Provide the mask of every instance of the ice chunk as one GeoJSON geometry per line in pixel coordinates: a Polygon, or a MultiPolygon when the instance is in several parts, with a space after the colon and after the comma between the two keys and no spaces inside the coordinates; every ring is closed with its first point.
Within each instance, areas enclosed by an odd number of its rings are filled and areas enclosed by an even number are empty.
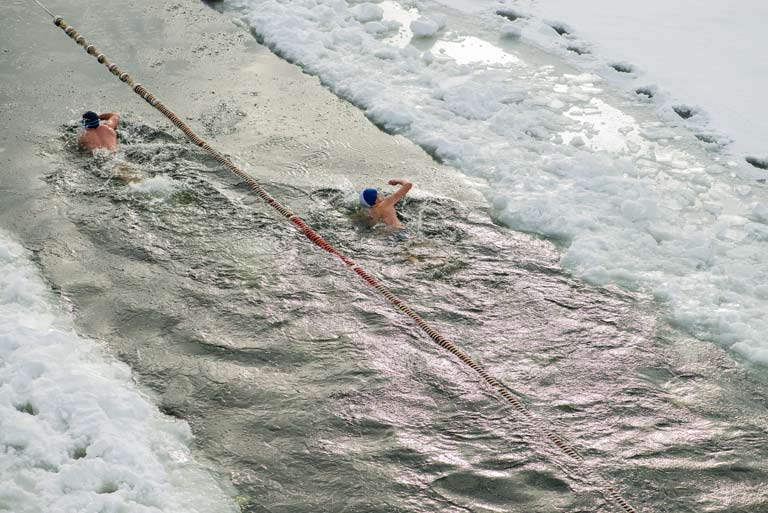
{"type": "Polygon", "coordinates": [[[621,212],[629,221],[636,222],[651,219],[655,214],[656,206],[652,202],[627,199],[621,203],[621,212]]]}
{"type": "Polygon", "coordinates": [[[516,39],[520,38],[522,33],[520,28],[516,25],[512,23],[505,23],[501,29],[501,37],[509,39],[516,39]]]}
{"type": "Polygon", "coordinates": [[[419,38],[426,38],[434,36],[441,28],[441,25],[435,20],[429,17],[421,17],[411,22],[410,27],[414,37],[419,38]]]}
{"type": "Polygon", "coordinates": [[[384,20],[383,23],[387,29],[387,30],[391,31],[395,31],[400,29],[402,27],[402,23],[400,21],[394,20],[384,20]]]}
{"type": "Polygon", "coordinates": [[[756,221],[764,224],[768,224],[768,203],[757,203],[752,209],[751,214],[751,218],[756,221]]]}
{"type": "Polygon", "coordinates": [[[351,8],[351,10],[356,20],[362,23],[381,20],[383,16],[383,8],[373,3],[368,2],[359,4],[351,8]]]}
{"type": "Polygon", "coordinates": [[[373,34],[380,34],[390,31],[383,23],[376,21],[371,21],[364,24],[366,32],[373,34]]]}
{"type": "Polygon", "coordinates": [[[396,49],[390,48],[383,48],[374,52],[374,56],[380,59],[390,60],[394,60],[398,58],[400,54],[396,49]]]}

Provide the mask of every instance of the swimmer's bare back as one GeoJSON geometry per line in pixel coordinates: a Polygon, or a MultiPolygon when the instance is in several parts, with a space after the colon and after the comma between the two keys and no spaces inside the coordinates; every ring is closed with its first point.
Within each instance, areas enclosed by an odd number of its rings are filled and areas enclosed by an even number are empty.
{"type": "Polygon", "coordinates": [[[116,113],[104,113],[97,116],[100,121],[98,126],[94,128],[85,128],[78,140],[78,144],[83,148],[89,150],[103,149],[114,150],[117,148],[117,136],[115,130],[121,117],[116,113]]]}
{"type": "Polygon", "coordinates": [[[411,189],[413,184],[405,180],[393,179],[388,182],[389,185],[400,185],[401,187],[394,193],[381,199],[377,199],[374,205],[370,209],[370,221],[371,225],[382,223],[395,228],[404,228],[398,218],[394,207],[411,189]]]}

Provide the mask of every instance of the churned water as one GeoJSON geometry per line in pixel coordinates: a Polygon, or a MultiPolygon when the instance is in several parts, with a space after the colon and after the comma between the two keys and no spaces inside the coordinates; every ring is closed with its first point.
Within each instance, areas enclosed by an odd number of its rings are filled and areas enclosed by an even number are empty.
{"type": "MultiPolygon", "coordinates": [[[[651,277],[661,278],[678,264],[702,263],[699,274],[709,284],[721,263],[745,263],[742,275],[758,277],[763,183],[723,163],[702,165],[719,154],[680,127],[657,120],[642,98],[619,95],[597,79],[525,46],[499,15],[474,20],[452,12],[415,27],[427,37],[412,42],[411,20],[441,14],[432,2],[388,2],[360,5],[340,1],[236,2],[252,34],[190,0],[169,3],[84,0],[63,15],[161,95],[191,125],[248,168],[273,194],[383,282],[523,399],[529,408],[572,444],[639,512],[755,512],[768,509],[764,369],[719,346],[668,325],[671,310],[624,270],[644,254],[620,243],[606,249],[602,275],[588,239],[575,254],[568,240],[590,221],[612,223],[619,241],[651,229],[680,260],[645,259],[651,277]],[[376,186],[394,177],[411,178],[417,186],[399,209],[408,235],[371,231],[360,220],[355,199],[361,183],[376,186]],[[354,107],[333,97],[305,74],[271,55],[253,40],[317,29],[317,23],[336,28],[315,39],[291,41],[296,52],[315,49],[320,60],[299,62],[359,107],[374,97],[365,115],[397,136],[380,133],[354,107]],[[685,255],[687,230],[698,222],[717,243],[685,255]],[[672,210],[688,221],[667,232],[654,230],[672,210]],[[638,287],[630,293],[608,283],[621,276],[638,287]],[[534,190],[536,195],[516,187],[515,168],[534,190]],[[281,11],[282,19],[253,11],[254,4],[281,11]],[[346,72],[349,81],[339,88],[328,72],[346,72]],[[455,169],[432,161],[401,134],[455,169]],[[597,284],[588,284],[561,266],[563,262],[597,284]],[[658,209],[640,196],[653,188],[658,209]],[[403,104],[416,132],[404,130],[403,104]],[[517,233],[501,223],[539,233],[517,233]]],[[[210,477],[228,476],[243,512],[612,512],[598,488],[453,358],[446,355],[330,255],[317,249],[176,132],[97,65],[52,37],[28,17],[27,3],[10,2],[9,53],[1,52],[3,120],[0,223],[15,229],[28,250],[0,234],[0,387],[2,402],[0,510],[82,512],[76,500],[91,500],[91,510],[140,512],[227,511],[227,488],[210,477]],[[123,112],[119,153],[92,157],[75,150],[76,120],[85,105],[123,112]],[[39,381],[62,367],[78,381],[39,381]]],[[[760,312],[759,278],[746,289],[753,318],[760,312]]],[[[698,282],[685,273],[668,290],[695,293],[698,282]]],[[[701,296],[684,320],[699,320],[713,296],[701,296]]],[[[726,314],[738,305],[721,297],[726,314]]],[[[736,316],[722,326],[739,328],[736,316]]]]}
{"type": "Polygon", "coordinates": [[[567,28],[556,23],[529,25],[522,13],[509,30],[513,12],[487,2],[479,15],[468,15],[429,1],[350,3],[333,0],[227,0],[224,4],[272,50],[322,80],[335,94],[350,101],[382,128],[404,136],[468,176],[483,178],[491,186],[485,191],[495,216],[508,227],[561,241],[561,266],[591,283],[648,291],[663,305],[666,319],[697,337],[719,343],[756,362],[768,363],[768,347],[764,340],[768,269],[763,256],[768,250],[768,199],[765,173],[743,160],[731,157],[705,130],[681,123],[698,112],[691,106],[678,105],[660,114],[656,101],[641,91],[616,87],[616,75],[632,73],[632,65],[617,63],[598,71],[597,64],[581,68],[538,50],[531,44],[542,37],[558,48],[577,43],[567,28]]]}
{"type": "MultiPolygon", "coordinates": [[[[61,286],[73,299],[85,329],[108,333],[111,345],[159,397],[162,412],[189,420],[201,450],[231,476],[244,511],[609,511],[598,491],[457,362],[436,349],[411,323],[377,298],[338,262],[313,246],[188,143],[162,131],[130,121],[120,133],[124,145],[118,155],[89,158],[71,150],[75,129],[68,129],[48,183],[67,203],[67,213],[87,242],[80,249],[92,275],[68,277],[61,286]]],[[[509,231],[490,222],[486,212],[445,199],[408,199],[399,211],[410,233],[405,237],[371,231],[358,220],[355,190],[307,189],[271,182],[267,188],[293,207],[335,246],[353,256],[502,380],[573,443],[603,476],[610,479],[640,511],[755,511],[765,504],[764,383],[716,346],[687,338],[658,323],[656,306],[647,297],[582,284],[557,268],[558,248],[541,239],[509,231]]]]}

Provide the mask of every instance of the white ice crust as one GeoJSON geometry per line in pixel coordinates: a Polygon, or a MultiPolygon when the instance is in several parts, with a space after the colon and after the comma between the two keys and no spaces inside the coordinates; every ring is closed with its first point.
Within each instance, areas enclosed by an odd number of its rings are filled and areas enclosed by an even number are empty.
{"type": "Polygon", "coordinates": [[[659,85],[664,92],[655,99],[670,115],[673,105],[682,104],[696,108],[700,113],[687,123],[718,134],[724,142],[732,141],[731,149],[742,158],[746,155],[768,158],[768,59],[768,44],[765,38],[765,24],[768,19],[768,3],[763,0],[739,0],[732,2],[717,0],[644,0],[642,4],[611,0],[434,0],[439,3],[470,13],[492,13],[499,10],[510,9],[524,16],[515,22],[528,41],[560,54],[579,65],[604,69],[631,88],[659,85]],[[607,66],[616,62],[631,64],[635,71],[628,76],[614,73],[607,66]],[[549,27],[556,24],[568,26],[570,34],[558,37],[549,27]],[[580,56],[568,51],[568,46],[586,48],[591,53],[580,56]]]}
{"type": "MultiPolygon", "coordinates": [[[[368,117],[389,131],[400,133],[470,176],[486,179],[495,217],[510,227],[554,239],[562,246],[562,266],[595,284],[613,284],[650,293],[664,304],[669,321],[700,338],[718,342],[758,361],[768,362],[768,258],[768,214],[765,187],[723,159],[717,163],[690,132],[648,116],[629,114],[614,106],[631,101],[597,73],[563,73],[550,65],[526,64],[523,53],[513,54],[469,34],[452,33],[442,40],[438,34],[427,51],[423,39],[408,44],[407,33],[392,37],[370,33],[350,12],[350,5],[343,0],[227,0],[243,11],[245,21],[275,50],[318,76],[337,94],[362,108],[368,117]]],[[[429,11],[414,14],[406,9],[422,4],[412,1],[396,14],[403,19],[435,14],[429,11]]],[[[488,19],[501,29],[508,21],[490,12],[488,19]]],[[[548,30],[546,37],[561,37],[543,21],[537,27],[548,30]]],[[[386,21],[392,2],[382,2],[386,21]]]]}
{"type": "Polygon", "coordinates": [[[0,230],[0,511],[26,513],[234,513],[236,508],[232,500],[203,469],[192,461],[188,446],[191,436],[188,424],[161,415],[132,382],[129,369],[103,353],[94,342],[78,337],[66,315],[30,261],[28,252],[0,230]]]}

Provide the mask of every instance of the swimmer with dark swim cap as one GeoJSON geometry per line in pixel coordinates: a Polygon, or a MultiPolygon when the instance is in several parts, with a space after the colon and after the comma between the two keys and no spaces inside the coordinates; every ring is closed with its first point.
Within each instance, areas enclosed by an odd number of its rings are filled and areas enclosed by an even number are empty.
{"type": "Polygon", "coordinates": [[[389,185],[400,185],[401,187],[394,193],[388,196],[382,198],[378,191],[372,188],[364,189],[360,194],[360,201],[361,205],[370,209],[370,224],[375,225],[380,223],[384,223],[391,227],[400,228],[404,228],[398,218],[394,206],[412,189],[413,183],[404,180],[394,179],[388,182],[389,185]]]}
{"type": "Polygon", "coordinates": [[[86,111],[82,117],[82,125],[84,129],[78,139],[78,143],[81,147],[89,150],[102,149],[114,150],[117,146],[117,136],[115,130],[121,117],[116,113],[108,113],[98,114],[92,111],[86,111]]]}
{"type": "Polygon", "coordinates": [[[99,125],[99,121],[98,114],[92,111],[88,111],[83,114],[82,119],[82,126],[85,128],[97,128],[99,125]]]}

